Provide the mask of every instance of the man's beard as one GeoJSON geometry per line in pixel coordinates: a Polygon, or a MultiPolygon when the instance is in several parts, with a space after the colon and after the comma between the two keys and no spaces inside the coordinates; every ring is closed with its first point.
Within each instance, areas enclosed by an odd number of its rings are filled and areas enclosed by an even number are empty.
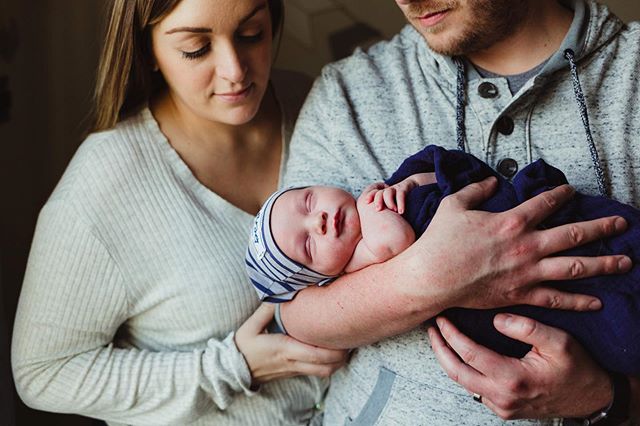
{"type": "MultiPolygon", "coordinates": [[[[514,33],[527,15],[529,5],[527,0],[468,0],[466,6],[471,13],[469,20],[455,24],[460,27],[455,36],[440,40],[437,34],[442,30],[437,25],[431,29],[420,28],[431,49],[437,53],[449,56],[463,56],[484,50],[514,33]]],[[[410,16],[415,18],[426,14],[449,9],[453,10],[462,7],[459,0],[444,0],[440,1],[428,1],[426,5],[421,3],[413,3],[408,6],[408,12],[410,16]]]]}

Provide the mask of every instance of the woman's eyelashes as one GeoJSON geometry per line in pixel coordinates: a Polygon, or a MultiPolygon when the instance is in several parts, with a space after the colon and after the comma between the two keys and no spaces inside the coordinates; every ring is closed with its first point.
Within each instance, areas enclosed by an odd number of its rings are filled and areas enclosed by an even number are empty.
{"type": "Polygon", "coordinates": [[[263,38],[263,31],[257,31],[259,32],[249,33],[242,33],[236,36],[239,41],[247,43],[252,43],[261,41],[263,38]]]}
{"type": "Polygon", "coordinates": [[[190,60],[194,60],[204,56],[205,55],[209,52],[211,48],[211,44],[207,42],[204,46],[197,50],[193,51],[182,51],[182,54],[184,58],[190,60]]]}
{"type": "MultiPolygon", "coordinates": [[[[262,41],[264,32],[261,29],[261,31],[250,33],[241,33],[235,36],[237,41],[241,43],[248,43],[246,44],[256,43],[262,41]]],[[[205,45],[198,49],[193,51],[181,51],[183,57],[188,60],[194,60],[202,57],[209,53],[211,49],[211,43],[209,42],[205,44],[205,45]]]]}

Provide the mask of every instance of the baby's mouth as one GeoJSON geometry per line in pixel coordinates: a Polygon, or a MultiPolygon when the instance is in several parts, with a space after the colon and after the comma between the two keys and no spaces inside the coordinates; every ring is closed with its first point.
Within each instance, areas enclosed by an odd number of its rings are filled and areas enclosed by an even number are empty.
{"type": "Polygon", "coordinates": [[[339,237],[342,231],[341,227],[343,223],[342,218],[342,212],[339,208],[335,214],[333,221],[333,227],[335,231],[335,237],[339,237]]]}

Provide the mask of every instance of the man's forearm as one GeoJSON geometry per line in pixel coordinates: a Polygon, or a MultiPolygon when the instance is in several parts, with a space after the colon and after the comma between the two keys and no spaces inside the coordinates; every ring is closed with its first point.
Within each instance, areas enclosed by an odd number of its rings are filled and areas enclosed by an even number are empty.
{"type": "Polygon", "coordinates": [[[281,318],[288,333],[300,341],[328,348],[351,348],[371,343],[413,329],[424,321],[440,312],[444,307],[435,295],[431,298],[427,295],[417,296],[407,291],[405,286],[411,286],[417,275],[412,272],[411,263],[404,253],[383,264],[372,265],[360,271],[345,275],[329,286],[308,288],[298,294],[293,301],[285,304],[281,308],[281,318]]]}

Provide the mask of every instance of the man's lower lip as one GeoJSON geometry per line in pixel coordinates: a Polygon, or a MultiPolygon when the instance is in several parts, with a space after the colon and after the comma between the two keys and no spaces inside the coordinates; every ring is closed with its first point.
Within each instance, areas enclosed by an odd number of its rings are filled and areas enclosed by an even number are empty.
{"type": "Polygon", "coordinates": [[[449,11],[445,10],[440,12],[423,16],[419,18],[419,22],[420,21],[422,25],[430,27],[435,25],[442,21],[447,15],[449,11]]]}
{"type": "Polygon", "coordinates": [[[241,101],[247,98],[251,93],[254,86],[252,82],[245,90],[244,90],[235,94],[216,94],[216,97],[224,101],[232,103],[241,101]]]}

